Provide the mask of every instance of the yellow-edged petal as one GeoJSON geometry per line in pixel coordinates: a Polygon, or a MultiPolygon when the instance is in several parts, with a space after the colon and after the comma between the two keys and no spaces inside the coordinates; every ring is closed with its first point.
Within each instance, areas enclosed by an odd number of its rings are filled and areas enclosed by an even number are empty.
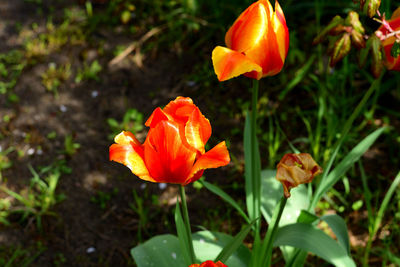
{"type": "Polygon", "coordinates": [[[205,152],[205,145],[210,137],[212,132],[211,125],[209,121],[200,111],[197,106],[193,111],[186,124],[185,129],[185,136],[187,141],[189,145],[193,147],[197,150],[202,154],[206,153],[205,152]]]}
{"type": "Polygon", "coordinates": [[[259,65],[243,54],[225,47],[217,46],[212,53],[212,59],[215,73],[220,81],[224,81],[238,76],[245,73],[254,71],[258,73],[262,73],[262,69],[260,65],[259,65]]]}
{"type": "Polygon", "coordinates": [[[196,161],[191,171],[186,184],[196,181],[192,178],[200,178],[197,173],[210,168],[216,168],[227,165],[230,161],[230,157],[225,142],[223,141],[207,152],[199,157],[196,161]]]}
{"type": "Polygon", "coordinates": [[[123,164],[129,168],[133,173],[141,179],[148,181],[154,182],[155,180],[151,177],[143,159],[143,148],[131,132],[123,132],[115,137],[116,144],[111,145],[109,149],[109,156],[110,160],[118,162],[123,164]]]}

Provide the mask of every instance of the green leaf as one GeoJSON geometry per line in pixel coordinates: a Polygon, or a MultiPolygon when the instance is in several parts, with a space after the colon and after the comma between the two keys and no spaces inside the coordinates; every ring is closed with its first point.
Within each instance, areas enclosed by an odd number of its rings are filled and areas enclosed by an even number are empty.
{"type": "MultiPolygon", "coordinates": [[[[193,234],[192,237],[197,259],[199,262],[203,262],[209,260],[215,259],[226,246],[231,243],[234,237],[223,233],[206,231],[201,231],[193,234]]],[[[227,261],[223,263],[230,267],[245,267],[249,266],[249,262],[251,255],[249,249],[242,244],[240,244],[239,248],[231,255],[227,261]]]]}
{"type": "Polygon", "coordinates": [[[309,224],[301,223],[297,223],[293,224],[287,225],[279,229],[273,246],[292,246],[313,253],[334,265],[340,267],[351,267],[356,266],[354,262],[350,257],[344,248],[322,231],[309,224]]]}
{"type": "Polygon", "coordinates": [[[322,179],[320,186],[317,189],[314,196],[315,199],[319,199],[329,190],[333,187],[335,183],[339,181],[346,172],[369,148],[383,132],[387,127],[383,127],[376,130],[372,133],[363,139],[357,146],[353,148],[343,160],[337,165],[335,169],[331,171],[325,179],[322,179]]]}
{"type": "Polygon", "coordinates": [[[251,121],[249,112],[246,117],[244,133],[244,146],[245,168],[245,184],[246,200],[246,204],[250,220],[256,219],[256,215],[255,198],[256,198],[255,193],[253,189],[253,178],[255,174],[253,174],[252,165],[252,161],[255,160],[256,164],[255,172],[260,174],[261,169],[260,156],[258,142],[256,137],[255,148],[255,156],[254,160],[252,154],[251,137],[252,133],[251,126],[251,121]]]}
{"type": "Polygon", "coordinates": [[[350,255],[350,245],[347,227],[345,222],[341,216],[334,214],[330,214],[332,215],[326,215],[321,217],[320,219],[326,222],[332,230],[336,237],[340,245],[347,251],[348,255],[350,255]]]}
{"type": "Polygon", "coordinates": [[[177,199],[175,211],[175,218],[176,228],[179,239],[180,246],[186,265],[188,265],[192,264],[190,254],[188,243],[190,242],[189,239],[183,219],[181,212],[179,201],[179,199],[177,199]]]}
{"type": "Polygon", "coordinates": [[[311,213],[306,210],[302,210],[300,216],[298,218],[297,222],[302,223],[306,223],[310,224],[319,219],[319,217],[314,214],[311,213]]]}
{"type": "MultiPolygon", "coordinates": [[[[276,170],[263,170],[261,173],[262,180],[261,185],[261,210],[264,217],[269,224],[272,217],[273,212],[279,201],[283,195],[283,189],[281,183],[275,179],[276,174],[276,170]]],[[[301,212],[301,210],[307,209],[310,201],[309,200],[307,189],[305,185],[299,185],[298,187],[291,189],[291,196],[287,202],[280,221],[279,226],[293,223],[297,221],[297,219],[301,212]]]]}
{"type": "Polygon", "coordinates": [[[390,199],[399,185],[400,183],[400,171],[395,178],[393,182],[385,195],[385,196],[378,211],[378,213],[375,220],[373,228],[373,234],[374,236],[377,232],[379,228],[385,211],[389,203],[390,199]]]}
{"type": "MultiPolygon", "coordinates": [[[[283,195],[283,188],[280,182],[275,179],[276,174],[276,170],[263,170],[261,173],[261,211],[263,216],[269,224],[271,222],[272,216],[275,208],[278,204],[280,200],[283,195]]],[[[302,210],[306,210],[310,203],[308,195],[307,187],[303,184],[291,189],[291,196],[287,202],[279,223],[279,226],[283,226],[288,224],[295,223],[302,210]]],[[[291,247],[286,246],[280,248],[282,252],[285,259],[288,259],[289,255],[295,250],[291,247]]]]}
{"type": "Polygon", "coordinates": [[[226,262],[229,258],[240,246],[245,238],[248,234],[253,225],[256,221],[258,219],[254,220],[240,231],[223,249],[218,255],[215,260],[215,262],[219,261],[224,262],[226,262]]]}
{"type": "MultiPolygon", "coordinates": [[[[189,265],[186,264],[182,254],[178,238],[173,235],[167,234],[153,237],[149,240],[131,249],[131,254],[138,267],[186,267],[189,265]]],[[[197,261],[202,262],[213,259],[232,241],[233,237],[229,235],[222,233],[206,231],[195,232],[192,236],[193,243],[196,253],[197,261]]],[[[251,255],[249,249],[243,245],[240,245],[236,252],[224,263],[230,267],[247,267],[251,255]]]]}
{"type": "Polygon", "coordinates": [[[222,198],[225,201],[229,203],[232,207],[236,209],[239,213],[246,221],[246,222],[250,223],[250,221],[246,214],[245,213],[241,208],[237,202],[221,189],[217,186],[207,182],[203,180],[199,180],[200,183],[204,186],[210,191],[222,198]]]}
{"type": "Polygon", "coordinates": [[[131,254],[136,263],[138,267],[152,267],[150,266],[159,267],[186,267],[188,266],[185,261],[181,253],[181,249],[179,241],[177,237],[173,235],[168,234],[164,235],[160,235],[152,238],[144,243],[137,246],[131,249],[131,254]]]}

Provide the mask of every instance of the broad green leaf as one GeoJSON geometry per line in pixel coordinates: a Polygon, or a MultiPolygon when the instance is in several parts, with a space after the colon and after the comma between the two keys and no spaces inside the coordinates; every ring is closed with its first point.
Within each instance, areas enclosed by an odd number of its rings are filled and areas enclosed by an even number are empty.
{"type": "Polygon", "coordinates": [[[190,253],[188,245],[190,241],[188,235],[182,216],[179,201],[179,199],[177,199],[175,211],[175,218],[176,228],[179,239],[180,246],[182,251],[183,257],[186,263],[186,265],[190,265],[192,263],[191,260],[190,253]]]}
{"type": "Polygon", "coordinates": [[[185,267],[189,266],[186,264],[182,254],[180,244],[178,238],[173,235],[168,234],[156,236],[152,238],[144,243],[137,246],[131,249],[131,254],[136,263],[138,267],[185,267]]]}
{"type": "Polygon", "coordinates": [[[242,217],[249,223],[251,222],[245,213],[241,208],[237,202],[231,197],[221,189],[217,186],[207,182],[203,180],[199,180],[199,182],[209,190],[215,194],[219,196],[237,210],[242,217]]]}
{"type": "MultiPolygon", "coordinates": [[[[262,180],[261,178],[261,210],[262,214],[268,223],[270,223],[272,218],[273,212],[275,208],[278,204],[280,200],[283,195],[283,188],[280,182],[275,179],[276,174],[276,170],[263,170],[261,173],[262,180]]],[[[291,189],[291,196],[287,202],[279,223],[279,226],[282,226],[296,222],[299,215],[300,215],[301,211],[307,209],[310,202],[306,186],[302,185],[298,185],[300,186],[291,189]]],[[[280,248],[282,252],[285,259],[288,259],[289,255],[295,250],[291,247],[285,246],[280,248]]]]}
{"type": "MultiPolygon", "coordinates": [[[[194,247],[196,253],[197,261],[202,262],[215,259],[218,255],[234,238],[231,236],[223,233],[206,231],[195,232],[192,236],[194,247]]],[[[248,248],[241,244],[237,250],[231,255],[227,261],[223,263],[230,267],[247,267],[251,256],[251,254],[248,248]]]]}
{"type": "Polygon", "coordinates": [[[229,258],[240,246],[252,227],[256,220],[255,220],[249,224],[238,233],[223,249],[218,255],[215,260],[215,262],[219,261],[224,262],[226,262],[229,258]]]}
{"type": "Polygon", "coordinates": [[[341,216],[334,214],[330,214],[332,215],[326,215],[321,217],[320,219],[326,222],[332,230],[336,237],[340,245],[344,248],[346,252],[350,255],[350,245],[347,227],[345,222],[341,216]]]}
{"type": "Polygon", "coordinates": [[[274,242],[274,246],[292,246],[313,253],[334,265],[340,267],[351,267],[356,266],[354,262],[350,257],[345,249],[321,230],[309,224],[301,223],[296,223],[281,227],[278,231],[276,238],[274,242]]]}
{"type": "Polygon", "coordinates": [[[387,127],[383,127],[376,130],[363,139],[357,146],[353,148],[343,160],[337,165],[335,169],[328,174],[325,179],[322,179],[321,183],[317,189],[314,196],[313,202],[314,206],[318,200],[329,190],[334,186],[334,184],[340,180],[346,172],[370,147],[383,132],[387,127]]]}
{"type": "Polygon", "coordinates": [[[310,224],[319,219],[319,217],[314,214],[309,212],[306,210],[302,210],[300,216],[298,218],[297,222],[302,223],[306,223],[310,224]]]}
{"type": "MultiPolygon", "coordinates": [[[[276,174],[276,170],[263,170],[261,173],[262,180],[261,183],[262,188],[261,191],[261,210],[264,217],[269,224],[272,217],[273,212],[279,201],[283,195],[283,189],[281,183],[275,179],[276,174]]],[[[279,226],[282,226],[296,222],[298,217],[303,209],[307,209],[309,202],[308,194],[306,186],[300,184],[298,187],[291,189],[291,196],[287,202],[280,221],[279,226]]]]}
{"type": "MultiPolygon", "coordinates": [[[[149,240],[131,249],[131,254],[138,267],[187,267],[181,251],[179,239],[173,235],[167,234],[153,237],[149,240]]],[[[192,236],[193,243],[196,254],[196,259],[199,263],[208,260],[212,260],[234,239],[232,236],[222,233],[206,231],[195,232],[192,236]]],[[[251,255],[248,248],[241,244],[235,252],[224,263],[230,267],[247,267],[251,255]]]]}

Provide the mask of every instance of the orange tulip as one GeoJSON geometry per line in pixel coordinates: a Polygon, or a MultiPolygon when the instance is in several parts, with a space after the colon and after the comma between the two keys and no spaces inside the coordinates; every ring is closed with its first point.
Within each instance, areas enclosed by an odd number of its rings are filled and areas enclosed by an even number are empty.
{"type": "Polygon", "coordinates": [[[377,32],[383,39],[382,44],[384,48],[386,59],[385,63],[386,67],[390,70],[400,71],[400,57],[394,58],[391,55],[391,50],[393,45],[396,40],[396,38],[393,34],[389,37],[386,38],[386,35],[391,34],[391,32],[393,32],[400,31],[400,7],[395,10],[395,11],[392,15],[391,19],[387,21],[379,28],[377,32]]]}
{"type": "Polygon", "coordinates": [[[125,165],[136,175],[140,178],[147,181],[162,183],[171,183],[185,185],[199,179],[205,169],[211,168],[215,168],[227,165],[230,161],[229,154],[224,141],[220,143],[210,150],[205,153],[205,145],[211,135],[211,126],[209,120],[202,114],[197,106],[195,106],[190,98],[178,97],[173,101],[171,101],[164,109],[156,108],[145,124],[150,128],[144,144],[141,144],[132,133],[124,131],[117,135],[114,140],[116,144],[111,145],[109,151],[110,160],[116,161],[125,165]]]}
{"type": "Polygon", "coordinates": [[[228,266],[219,261],[215,263],[213,261],[209,260],[207,261],[206,261],[201,264],[193,264],[188,267],[228,267],[228,266]]]}
{"type": "Polygon", "coordinates": [[[284,189],[284,193],[286,198],[290,197],[290,188],[296,187],[300,184],[307,183],[311,182],[316,175],[322,173],[322,169],[313,159],[310,154],[306,153],[295,154],[289,153],[290,154],[285,154],[277,166],[277,170],[276,179],[282,183],[284,189]]]}
{"type": "Polygon", "coordinates": [[[217,46],[212,53],[212,58],[214,69],[219,81],[224,81],[243,74],[248,77],[253,78],[258,80],[266,76],[272,76],[280,72],[283,66],[288,51],[289,43],[289,35],[284,14],[277,0],[275,3],[275,12],[268,0],[259,0],[250,6],[238,17],[225,36],[226,47],[217,46]]]}

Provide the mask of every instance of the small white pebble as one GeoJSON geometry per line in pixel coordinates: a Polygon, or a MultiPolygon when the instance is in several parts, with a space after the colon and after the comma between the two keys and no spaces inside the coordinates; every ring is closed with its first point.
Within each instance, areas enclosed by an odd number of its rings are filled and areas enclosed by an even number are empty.
{"type": "Polygon", "coordinates": [[[158,186],[160,190],[164,190],[167,186],[167,184],[165,183],[159,183],[158,186]]]}
{"type": "Polygon", "coordinates": [[[99,94],[97,90],[95,90],[91,92],[91,96],[92,98],[96,98],[99,94]]]}
{"type": "Polygon", "coordinates": [[[194,81],[187,81],[187,85],[190,87],[192,87],[196,85],[196,82],[194,81]]]}
{"type": "Polygon", "coordinates": [[[27,150],[27,154],[29,155],[33,155],[35,153],[35,149],[34,148],[30,148],[27,150]]]}
{"type": "Polygon", "coordinates": [[[62,112],[66,112],[67,111],[67,107],[64,105],[60,105],[60,111],[62,112]]]}
{"type": "Polygon", "coordinates": [[[88,254],[93,253],[97,250],[93,247],[89,247],[89,249],[88,247],[86,251],[88,254]]]}

